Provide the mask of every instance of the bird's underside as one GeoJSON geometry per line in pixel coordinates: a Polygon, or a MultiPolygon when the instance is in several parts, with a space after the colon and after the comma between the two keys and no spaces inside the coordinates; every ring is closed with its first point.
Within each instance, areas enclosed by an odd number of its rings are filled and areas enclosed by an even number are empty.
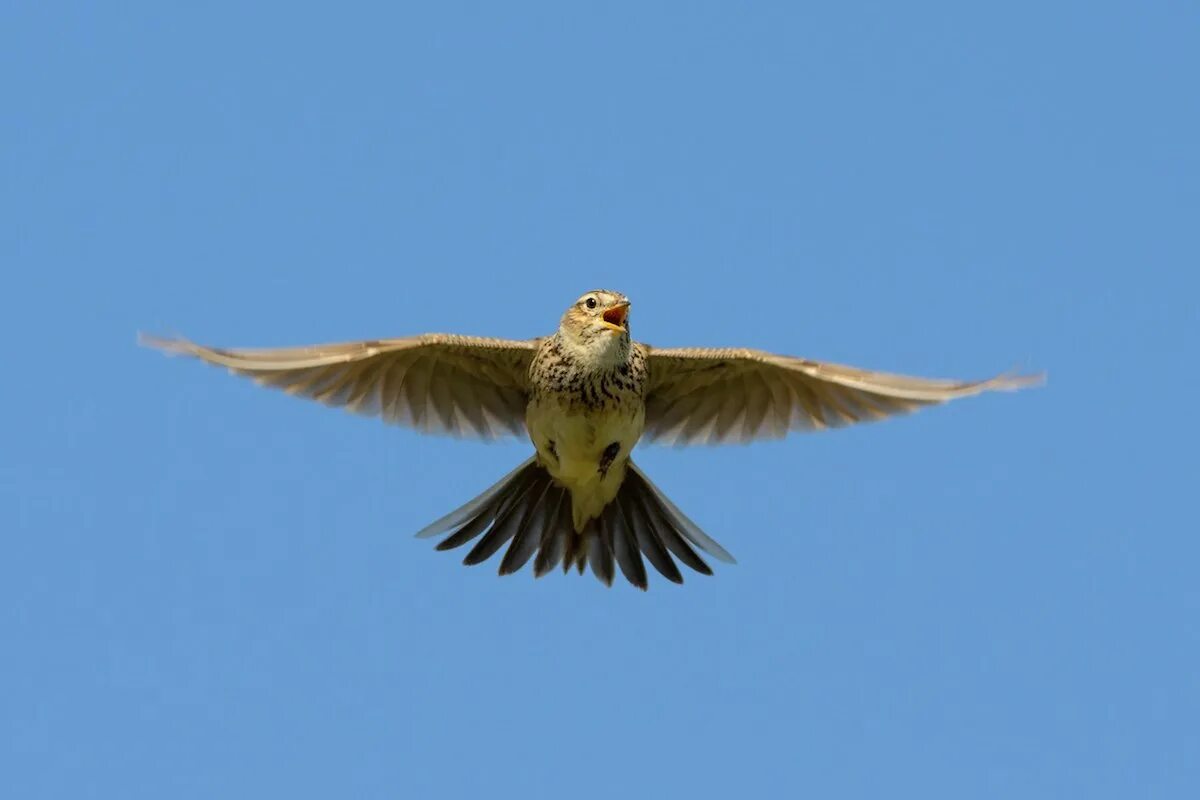
{"type": "Polygon", "coordinates": [[[660,574],[674,582],[683,581],[676,560],[698,572],[712,574],[696,549],[728,562],[734,559],[664,496],[628,458],[638,439],[677,445],[710,444],[779,438],[794,430],[815,430],[874,420],[990,390],[1014,390],[1039,381],[1039,376],[1004,375],[981,381],[932,380],[879,372],[744,349],[656,349],[630,340],[627,299],[617,293],[597,291],[585,295],[568,309],[555,335],[531,340],[506,340],[439,334],[308,347],[254,350],[210,348],[180,339],[142,338],[145,344],[226,367],[261,384],[424,431],[485,439],[527,434],[537,453],[480,496],[419,532],[421,537],[448,534],[437,549],[450,549],[478,539],[464,563],[480,563],[508,544],[500,565],[501,575],[517,571],[532,558],[537,576],[559,565],[583,570],[586,563],[604,583],[612,583],[615,563],[630,582],[644,589],[647,584],[643,555],[660,574]]]}

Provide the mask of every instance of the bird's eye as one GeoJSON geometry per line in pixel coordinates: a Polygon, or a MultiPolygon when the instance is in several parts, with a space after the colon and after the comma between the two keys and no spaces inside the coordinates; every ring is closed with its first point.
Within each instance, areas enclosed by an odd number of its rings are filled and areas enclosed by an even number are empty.
{"type": "Polygon", "coordinates": [[[595,297],[588,297],[585,302],[586,307],[589,309],[595,309],[597,306],[597,301],[595,297]]]}

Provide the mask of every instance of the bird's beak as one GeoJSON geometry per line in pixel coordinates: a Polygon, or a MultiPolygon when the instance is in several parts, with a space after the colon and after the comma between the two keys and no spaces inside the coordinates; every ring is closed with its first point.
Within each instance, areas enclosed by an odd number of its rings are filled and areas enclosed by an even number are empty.
{"type": "Polygon", "coordinates": [[[603,323],[608,327],[618,331],[624,332],[627,330],[626,323],[630,304],[627,302],[621,302],[605,310],[602,316],[603,323]]]}

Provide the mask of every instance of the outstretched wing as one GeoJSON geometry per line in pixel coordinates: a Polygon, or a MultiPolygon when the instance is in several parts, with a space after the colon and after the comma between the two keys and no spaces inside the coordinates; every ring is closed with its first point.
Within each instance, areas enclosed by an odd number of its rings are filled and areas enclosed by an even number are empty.
{"type": "Polygon", "coordinates": [[[269,386],[363,414],[382,416],[384,420],[424,431],[488,439],[523,433],[530,362],[540,340],[519,341],[440,334],[428,334],[414,337],[275,349],[224,349],[201,346],[185,340],[141,337],[142,343],[172,353],[193,356],[269,386]]]}
{"type": "Polygon", "coordinates": [[[745,349],[648,349],[648,375],[645,439],[679,445],[739,442],[782,437],[792,430],[813,430],[878,419],[957,398],[994,390],[1013,390],[1041,382],[1042,376],[1003,375],[980,381],[939,380],[904,376],[745,349]]]}

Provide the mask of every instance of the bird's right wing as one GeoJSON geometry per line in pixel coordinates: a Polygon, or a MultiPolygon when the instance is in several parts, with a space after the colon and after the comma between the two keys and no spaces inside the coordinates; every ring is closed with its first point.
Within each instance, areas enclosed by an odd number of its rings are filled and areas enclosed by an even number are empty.
{"type": "Polygon", "coordinates": [[[928,379],[881,372],[746,349],[715,349],[693,348],[659,349],[647,347],[649,372],[646,399],[645,439],[677,445],[727,443],[784,437],[790,430],[814,430],[876,419],[991,390],[1011,390],[1038,383],[1043,376],[1002,375],[979,381],[928,379]]]}
{"type": "Polygon", "coordinates": [[[521,341],[438,334],[411,337],[278,349],[221,349],[202,346],[185,340],[141,337],[142,343],[172,353],[195,357],[270,386],[363,414],[382,416],[386,421],[425,431],[488,439],[523,433],[528,390],[528,369],[540,339],[521,341]]]}

